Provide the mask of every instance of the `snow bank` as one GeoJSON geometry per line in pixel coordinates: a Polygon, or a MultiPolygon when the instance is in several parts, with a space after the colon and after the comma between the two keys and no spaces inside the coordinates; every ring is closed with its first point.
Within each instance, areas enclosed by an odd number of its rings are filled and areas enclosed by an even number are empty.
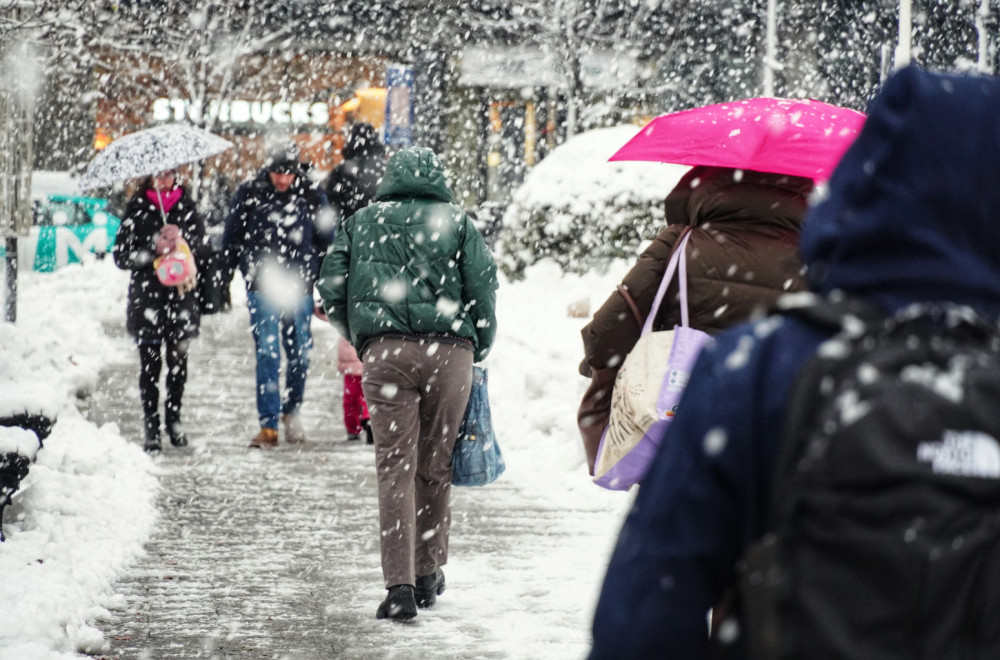
{"type": "MultiPolygon", "coordinates": [[[[133,443],[127,443],[114,425],[99,428],[85,419],[78,408],[96,385],[101,366],[116,359],[116,347],[102,332],[100,319],[123,314],[127,275],[108,262],[69,266],[54,273],[20,273],[17,323],[0,323],[0,415],[23,411],[40,412],[58,420],[3,518],[7,540],[0,547],[0,606],[5,611],[0,632],[0,660],[52,660],[77,657],[76,652],[99,652],[103,644],[102,633],[90,625],[120,600],[110,590],[116,579],[139,554],[155,520],[156,481],[151,460],[133,443]]],[[[28,432],[6,429],[0,439],[21,442],[14,434],[28,432]]]]}

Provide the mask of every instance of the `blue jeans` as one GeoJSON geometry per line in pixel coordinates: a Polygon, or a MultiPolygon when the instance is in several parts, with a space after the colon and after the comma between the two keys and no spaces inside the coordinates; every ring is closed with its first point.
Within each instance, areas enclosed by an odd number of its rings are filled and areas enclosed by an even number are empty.
{"type": "Polygon", "coordinates": [[[277,429],[280,415],[295,415],[302,405],[312,343],[310,326],[314,301],[310,295],[305,295],[293,311],[282,311],[258,291],[247,291],[252,333],[256,347],[256,364],[257,406],[261,428],[277,429]],[[280,354],[279,349],[279,337],[287,359],[285,391],[279,393],[280,354]]]}

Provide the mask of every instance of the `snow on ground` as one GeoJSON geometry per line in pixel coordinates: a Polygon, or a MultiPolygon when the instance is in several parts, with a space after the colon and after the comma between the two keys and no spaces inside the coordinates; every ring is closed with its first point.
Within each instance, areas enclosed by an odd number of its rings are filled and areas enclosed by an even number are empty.
{"type": "Polygon", "coordinates": [[[99,428],[86,420],[81,410],[95,385],[101,366],[116,358],[115,346],[102,332],[100,319],[122,314],[126,277],[109,262],[71,266],[51,274],[20,273],[16,324],[0,323],[0,415],[27,409],[59,417],[58,421],[3,518],[7,539],[0,547],[0,599],[4,612],[0,633],[0,660],[59,660],[78,657],[76,651],[98,651],[103,643],[102,634],[93,626],[117,600],[111,589],[116,579],[139,554],[155,520],[156,479],[152,462],[137,445],[122,438],[114,424],[99,428]]]}
{"type": "MultiPolygon", "coordinates": [[[[107,616],[107,609],[121,606],[122,597],[111,592],[116,580],[139,555],[155,521],[156,468],[135,442],[125,441],[114,423],[97,428],[82,413],[102,365],[120,359],[121,342],[113,343],[102,333],[101,320],[121,320],[128,276],[108,260],[70,266],[51,274],[21,273],[17,323],[0,323],[0,414],[27,404],[58,415],[59,421],[4,518],[7,541],[0,545],[0,602],[6,605],[0,633],[0,660],[63,660],[102,649],[102,633],[91,624],[107,616]]],[[[530,268],[525,282],[502,282],[498,297],[498,339],[488,362],[494,422],[509,467],[503,478],[553,503],[580,503],[621,516],[629,496],[600,490],[589,482],[582,448],[575,425],[575,409],[587,382],[575,372],[582,353],[579,331],[587,320],[568,316],[569,305],[582,299],[596,308],[625,272],[625,264],[616,265],[606,275],[564,276],[556,266],[544,262],[530,268]]],[[[569,594],[583,607],[592,607],[596,593],[569,594]]],[[[610,553],[612,534],[606,547],[594,551],[610,553]]],[[[243,299],[235,285],[233,302],[243,299]]]]}

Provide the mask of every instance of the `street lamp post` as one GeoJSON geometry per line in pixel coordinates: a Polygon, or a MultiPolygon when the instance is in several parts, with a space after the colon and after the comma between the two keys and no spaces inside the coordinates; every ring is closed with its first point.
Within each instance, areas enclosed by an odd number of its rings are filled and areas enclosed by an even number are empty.
{"type": "Polygon", "coordinates": [[[767,4],[766,23],[766,42],[765,59],[763,83],[763,92],[764,96],[774,96],[774,71],[776,64],[776,0],[768,0],[767,4]]]}
{"type": "MultiPolygon", "coordinates": [[[[34,50],[25,31],[20,28],[12,31],[19,39],[7,39],[0,46],[0,233],[5,245],[5,284],[4,319],[8,322],[16,322],[18,236],[28,233],[31,223],[30,201],[31,175],[33,167],[33,131],[36,90],[41,74],[37,67],[34,50]]],[[[22,24],[34,8],[31,2],[19,2],[8,14],[22,24]]]]}
{"type": "Polygon", "coordinates": [[[894,60],[894,69],[899,69],[904,67],[910,62],[911,52],[912,16],[911,0],[900,0],[899,5],[898,38],[894,60]]]}
{"type": "Polygon", "coordinates": [[[978,53],[977,70],[983,73],[993,73],[993,68],[991,48],[989,34],[989,28],[994,25],[990,11],[989,0],[981,0],[980,5],[976,13],[976,27],[978,35],[978,53]]]}

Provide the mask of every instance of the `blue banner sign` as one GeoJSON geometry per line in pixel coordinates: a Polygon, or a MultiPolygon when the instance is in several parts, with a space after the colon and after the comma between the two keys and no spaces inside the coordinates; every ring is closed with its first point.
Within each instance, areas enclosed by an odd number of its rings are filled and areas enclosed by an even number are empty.
{"type": "Polygon", "coordinates": [[[387,70],[387,95],[385,121],[385,136],[384,141],[387,146],[403,147],[413,145],[413,124],[414,116],[413,101],[415,73],[412,67],[402,66],[389,66],[387,70]]]}

